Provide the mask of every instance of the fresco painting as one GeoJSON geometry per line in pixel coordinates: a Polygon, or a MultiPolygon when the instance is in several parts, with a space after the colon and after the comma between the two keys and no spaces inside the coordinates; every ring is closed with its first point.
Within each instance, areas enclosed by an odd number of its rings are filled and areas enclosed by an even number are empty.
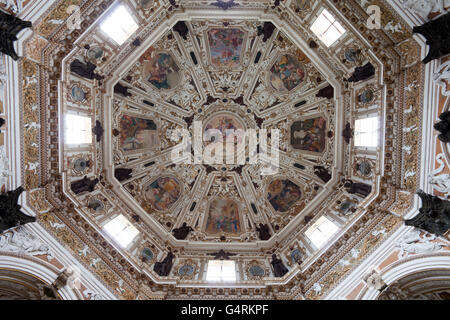
{"type": "Polygon", "coordinates": [[[87,52],[87,57],[92,60],[97,60],[103,57],[104,53],[103,49],[102,48],[98,46],[93,46],[95,47],[91,47],[87,52]]]}
{"type": "Polygon", "coordinates": [[[142,8],[146,9],[151,7],[152,4],[153,6],[154,2],[155,1],[149,0],[142,0],[140,1],[142,8]]]}
{"type": "Polygon", "coordinates": [[[299,186],[289,180],[285,180],[277,179],[270,184],[268,188],[268,200],[276,211],[281,212],[286,212],[300,199],[302,194],[299,186]]]}
{"type": "Polygon", "coordinates": [[[140,61],[143,66],[143,74],[145,79],[154,86],[158,89],[173,89],[179,84],[180,80],[180,70],[178,66],[175,61],[169,53],[162,52],[160,53],[154,54],[154,50],[155,49],[151,48],[141,56],[140,61]]]}
{"type": "Polygon", "coordinates": [[[144,192],[146,200],[149,201],[153,208],[159,211],[163,211],[167,210],[171,208],[173,204],[177,202],[181,195],[181,186],[179,182],[174,178],[170,177],[161,177],[146,187],[144,192]]]}
{"type": "Polygon", "coordinates": [[[72,89],[72,96],[73,100],[77,101],[78,102],[84,102],[82,101],[86,100],[86,93],[78,86],[74,86],[72,89]]]}
{"type": "Polygon", "coordinates": [[[206,232],[210,234],[225,233],[237,234],[241,232],[241,227],[240,222],[239,211],[237,203],[233,200],[227,199],[214,199],[210,204],[207,221],[206,228],[206,232]]]}
{"type": "Polygon", "coordinates": [[[140,118],[129,115],[123,114],[120,120],[120,148],[125,151],[135,151],[144,149],[148,149],[154,147],[158,142],[158,136],[157,127],[154,121],[149,119],[140,118]]]}
{"type": "Polygon", "coordinates": [[[205,127],[204,132],[206,145],[213,144],[223,145],[224,142],[228,143],[229,141],[233,144],[242,142],[242,137],[240,137],[240,131],[241,129],[243,134],[244,127],[233,115],[219,115],[215,117],[208,121],[205,127]],[[220,131],[223,134],[217,140],[216,130],[220,131]],[[235,139],[232,138],[235,137],[235,139]]]}
{"type": "Polygon", "coordinates": [[[305,78],[305,69],[302,63],[295,57],[291,55],[285,54],[280,57],[275,63],[271,69],[270,82],[274,89],[279,92],[284,93],[291,91],[304,82],[305,78]]]}
{"type": "Polygon", "coordinates": [[[294,149],[318,153],[324,152],[326,147],[326,136],[327,122],[324,117],[317,118],[294,122],[291,127],[291,144],[294,149]]]}
{"type": "Polygon", "coordinates": [[[244,32],[238,29],[212,29],[208,32],[209,38],[209,44],[212,64],[218,67],[222,67],[233,68],[239,66],[242,47],[244,40],[244,32]]]}

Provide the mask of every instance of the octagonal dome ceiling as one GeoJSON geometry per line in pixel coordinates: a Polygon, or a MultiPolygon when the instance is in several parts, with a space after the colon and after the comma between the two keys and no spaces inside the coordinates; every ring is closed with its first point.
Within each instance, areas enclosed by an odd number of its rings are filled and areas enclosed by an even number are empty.
{"type": "MultiPolygon", "coordinates": [[[[344,163],[352,155],[341,133],[346,125],[345,108],[341,93],[348,85],[344,76],[353,65],[368,64],[373,60],[364,55],[348,32],[341,36],[343,64],[330,59],[329,52],[316,50],[320,43],[311,30],[304,28],[303,33],[289,26],[277,27],[281,20],[275,15],[266,13],[266,20],[260,20],[261,11],[254,11],[249,18],[225,18],[222,12],[205,19],[194,14],[187,19],[175,16],[166,24],[151,32],[145,29],[129,38],[127,47],[117,52],[117,58],[107,56],[119,48],[106,41],[101,19],[97,28],[80,40],[78,46],[66,60],[68,86],[69,98],[79,105],[90,95],[82,84],[87,76],[74,65],[95,62],[99,73],[91,83],[100,133],[97,137],[103,146],[93,159],[70,157],[70,161],[83,159],[90,164],[83,171],[69,170],[65,189],[74,196],[90,217],[93,211],[100,227],[118,214],[117,209],[123,206],[128,208],[123,214],[139,231],[139,237],[126,247],[140,254],[151,251],[149,238],[157,237],[184,251],[191,260],[204,255],[206,249],[238,250],[242,256],[257,257],[264,249],[270,257],[275,243],[284,242],[296,233],[303,239],[287,253],[296,258],[288,264],[299,262],[322,247],[304,232],[330,216],[337,226],[344,227],[355,211],[352,207],[363,201],[371,193],[372,183],[358,182],[367,192],[348,192],[344,163]],[[84,193],[82,175],[102,168],[98,191],[84,193]],[[181,238],[175,236],[180,227],[190,231],[181,238]],[[326,211],[331,202],[338,210],[333,215],[326,211]],[[97,90],[96,85],[103,85],[105,89],[97,90]]],[[[372,174],[377,162],[376,149],[369,160],[362,162],[372,174]]],[[[309,15],[318,14],[325,8],[318,3],[309,9],[309,15]]],[[[375,92],[371,95],[366,102],[375,102],[375,92]]],[[[141,13],[127,7],[132,16],[141,13]]],[[[122,3],[108,10],[113,13],[122,3]]]]}
{"type": "Polygon", "coordinates": [[[276,31],[266,42],[258,33],[259,21],[217,19],[209,21],[200,19],[187,22],[177,22],[176,26],[183,25],[188,31],[184,38],[171,30],[164,33],[148,47],[143,44],[136,49],[138,60],[131,64],[126,63],[127,69],[115,88],[111,119],[111,129],[116,130],[111,139],[114,173],[126,170],[132,172],[120,182],[141,208],[137,213],[156,222],[169,232],[185,223],[194,228],[189,241],[254,242],[258,240],[256,229],[259,224],[268,225],[272,235],[277,234],[292,220],[298,216],[296,224],[303,221],[305,207],[311,210],[316,196],[326,193],[324,181],[314,175],[314,166],[334,168],[336,108],[333,100],[317,96],[319,91],[328,86],[327,77],[320,72],[302,50],[292,42],[285,33],[276,31]],[[252,131],[261,137],[279,130],[279,155],[267,153],[267,159],[257,152],[262,143],[260,138],[253,151],[243,135],[252,131]],[[222,158],[210,156],[211,149],[222,153],[222,158]],[[218,136],[207,136],[210,130],[219,132],[218,136]],[[190,139],[196,136],[197,130],[201,131],[199,139],[190,139]],[[186,146],[181,152],[177,152],[181,143],[186,146]],[[234,151],[227,154],[227,145],[234,151]],[[240,129],[244,134],[238,138],[240,129]]]}
{"type": "MultiPolygon", "coordinates": [[[[403,192],[414,192],[416,183],[409,171],[395,170],[398,166],[416,164],[413,144],[405,155],[394,133],[406,122],[413,128],[415,119],[395,116],[402,109],[399,103],[410,103],[421,95],[397,101],[395,87],[401,67],[410,66],[418,59],[419,47],[410,36],[410,31],[398,16],[390,15],[406,33],[398,34],[389,29],[375,31],[365,28],[366,10],[360,4],[335,1],[228,2],[233,8],[220,8],[220,2],[207,4],[195,1],[159,2],[131,1],[86,2],[84,9],[89,15],[79,28],[55,27],[48,16],[36,28],[40,35],[50,38],[39,60],[48,64],[49,74],[38,76],[39,66],[31,59],[21,64],[25,93],[35,81],[50,89],[51,94],[38,96],[51,106],[43,118],[51,124],[51,130],[44,132],[48,142],[48,165],[41,169],[50,175],[36,177],[27,170],[24,178],[30,189],[38,189],[41,204],[39,222],[60,240],[71,243],[81,260],[112,288],[121,282],[121,297],[179,294],[203,294],[212,287],[226,287],[242,294],[270,294],[275,286],[287,296],[317,298],[322,294],[312,287],[329,271],[346,265],[337,264],[348,254],[364,254],[402,221],[397,216],[384,214],[393,205],[400,190],[404,209],[409,207],[403,192]],[[206,277],[208,261],[223,258],[235,261],[237,278],[233,284],[211,284],[206,277]],[[109,33],[104,23],[118,7],[124,7],[130,28],[109,33]],[[329,23],[328,29],[315,33],[314,23],[325,16],[329,23]],[[57,228],[62,222],[77,236],[70,236],[57,228]],[[119,33],[127,35],[125,42],[115,37],[119,33]],[[398,162],[393,160],[398,154],[406,157],[398,162]],[[327,34],[330,27],[338,33],[327,34]],[[391,43],[404,43],[395,48],[391,43]]],[[[420,84],[420,71],[411,69],[405,79],[420,84]]],[[[385,12],[390,7],[380,2],[385,12]]],[[[33,102],[25,99],[24,108],[33,102]]]]}

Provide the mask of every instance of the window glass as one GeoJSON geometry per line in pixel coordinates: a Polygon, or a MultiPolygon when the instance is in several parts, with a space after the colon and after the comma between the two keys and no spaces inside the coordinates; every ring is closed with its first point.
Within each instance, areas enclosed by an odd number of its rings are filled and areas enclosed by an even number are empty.
{"type": "Polygon", "coordinates": [[[337,41],[342,35],[346,33],[346,31],[342,25],[335,19],[331,13],[330,14],[325,8],[322,12],[312,25],[311,29],[324,44],[329,47],[337,41]]]}
{"type": "Polygon", "coordinates": [[[355,125],[355,146],[360,147],[378,147],[379,127],[379,117],[369,117],[371,118],[360,119],[356,120],[355,125]]]}
{"type": "Polygon", "coordinates": [[[305,233],[306,235],[311,241],[318,249],[322,248],[331,237],[339,230],[338,226],[331,221],[325,217],[320,217],[305,233]]]}
{"type": "Polygon", "coordinates": [[[208,262],[207,276],[206,280],[212,282],[236,282],[236,272],[235,261],[225,260],[212,260],[208,262]]]}
{"type": "Polygon", "coordinates": [[[108,223],[104,226],[104,230],[113,238],[123,247],[127,247],[135,238],[140,232],[122,215],[120,215],[108,223]]]}
{"type": "Polygon", "coordinates": [[[121,5],[114,9],[111,13],[100,25],[101,30],[105,33],[119,45],[121,45],[138,29],[138,25],[132,16],[124,5],[121,5]]]}
{"type": "Polygon", "coordinates": [[[92,129],[91,118],[86,116],[81,116],[73,114],[67,114],[65,118],[65,140],[66,144],[76,145],[83,144],[92,144],[92,129]]]}

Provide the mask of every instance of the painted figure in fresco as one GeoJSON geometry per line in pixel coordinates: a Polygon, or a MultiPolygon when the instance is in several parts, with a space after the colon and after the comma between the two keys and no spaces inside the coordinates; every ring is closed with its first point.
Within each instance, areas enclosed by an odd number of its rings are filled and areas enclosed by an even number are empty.
{"type": "Polygon", "coordinates": [[[302,121],[298,121],[294,123],[291,128],[291,144],[293,147],[295,149],[313,152],[321,152],[325,151],[326,143],[326,128],[327,126],[326,119],[322,117],[318,118],[302,121]]]}
{"type": "Polygon", "coordinates": [[[302,255],[300,251],[301,250],[296,249],[295,250],[291,252],[291,258],[293,263],[296,263],[301,264],[302,262],[302,255]]]}
{"type": "Polygon", "coordinates": [[[211,202],[206,228],[207,232],[212,234],[221,233],[239,233],[241,230],[239,217],[239,213],[237,205],[233,200],[226,200],[216,199],[211,202]]]}
{"type": "Polygon", "coordinates": [[[174,178],[170,177],[163,177],[158,179],[147,187],[145,191],[145,197],[151,204],[156,210],[163,211],[168,210],[179,198],[181,194],[181,189],[180,185],[174,178]]]}
{"type": "Polygon", "coordinates": [[[282,55],[279,59],[273,66],[271,69],[270,81],[274,89],[280,92],[287,92],[292,90],[303,82],[305,78],[305,71],[303,66],[294,56],[288,55],[282,55]]]}
{"type": "Polygon", "coordinates": [[[244,38],[244,34],[241,30],[237,29],[213,29],[209,31],[209,40],[211,59],[211,63],[219,67],[229,67],[233,68],[239,65],[242,46],[244,38]]]}
{"type": "Polygon", "coordinates": [[[74,86],[72,89],[72,98],[76,101],[81,102],[85,100],[86,99],[86,95],[84,91],[79,87],[78,86],[74,86]]]}
{"type": "Polygon", "coordinates": [[[152,47],[142,56],[140,60],[144,67],[144,74],[146,79],[153,85],[158,89],[171,89],[175,88],[178,84],[180,79],[179,68],[170,54],[166,53],[159,53],[152,57],[152,47]]]}
{"type": "Polygon", "coordinates": [[[276,211],[281,212],[287,212],[301,197],[301,191],[299,187],[295,184],[289,180],[275,180],[269,185],[268,192],[268,199],[271,204],[276,211]]]}
{"type": "Polygon", "coordinates": [[[143,149],[151,148],[156,144],[157,140],[157,127],[154,121],[149,119],[144,119],[131,116],[127,115],[123,115],[120,121],[120,144],[121,148],[125,151],[133,151],[143,149]]]}
{"type": "Polygon", "coordinates": [[[219,143],[228,142],[229,137],[234,144],[240,143],[243,139],[239,139],[238,134],[237,130],[243,129],[243,127],[237,120],[232,117],[228,116],[221,116],[213,118],[211,121],[209,121],[205,128],[205,141],[209,141],[213,143],[219,143]],[[222,134],[222,138],[218,141],[212,141],[215,137],[208,134],[208,130],[219,130],[222,134]],[[237,137],[238,139],[232,139],[233,136],[237,137]]]}

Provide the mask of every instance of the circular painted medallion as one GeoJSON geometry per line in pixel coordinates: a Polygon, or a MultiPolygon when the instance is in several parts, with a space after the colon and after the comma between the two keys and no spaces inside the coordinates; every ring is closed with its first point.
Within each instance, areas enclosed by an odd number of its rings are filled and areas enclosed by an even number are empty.
{"type": "Polygon", "coordinates": [[[349,210],[353,207],[354,207],[354,203],[349,201],[346,201],[341,204],[339,209],[345,214],[346,212],[347,214],[349,210]]]}
{"type": "Polygon", "coordinates": [[[362,103],[370,103],[374,98],[374,92],[372,90],[368,89],[363,92],[362,93],[358,98],[358,100],[362,103]]]}
{"type": "Polygon", "coordinates": [[[254,277],[264,277],[266,272],[265,271],[262,267],[258,265],[253,265],[255,266],[251,266],[248,270],[249,274],[253,276],[254,277]]]}
{"type": "Polygon", "coordinates": [[[93,199],[88,202],[88,208],[89,208],[97,212],[98,212],[104,209],[104,203],[97,199],[93,199]]]}
{"type": "Polygon", "coordinates": [[[372,172],[372,167],[370,163],[371,162],[366,161],[362,161],[362,162],[358,164],[358,170],[363,176],[367,176],[371,174],[372,172]]]}
{"type": "Polygon", "coordinates": [[[302,258],[302,254],[301,254],[300,250],[296,249],[291,252],[291,258],[293,263],[297,263],[301,262],[302,258]]]}
{"type": "Polygon", "coordinates": [[[153,259],[154,255],[151,249],[147,248],[144,248],[141,253],[143,261],[145,262],[150,261],[153,259]]]}
{"type": "Polygon", "coordinates": [[[94,46],[96,47],[91,47],[87,52],[87,57],[92,60],[96,60],[102,58],[102,57],[104,54],[104,52],[102,48],[98,46],[94,46]]]}
{"type": "Polygon", "coordinates": [[[194,273],[195,269],[195,267],[191,265],[182,265],[178,270],[178,274],[181,276],[190,276],[194,273]]]}
{"type": "Polygon", "coordinates": [[[141,7],[145,9],[149,8],[154,2],[153,0],[141,0],[140,3],[141,3],[141,7]]]}
{"type": "Polygon", "coordinates": [[[81,158],[77,159],[73,162],[74,170],[80,173],[85,171],[88,167],[89,169],[89,161],[85,159],[81,158]]]}
{"type": "Polygon", "coordinates": [[[74,100],[78,102],[81,102],[85,100],[86,98],[86,93],[78,86],[74,86],[72,89],[71,95],[74,100]]]}
{"type": "Polygon", "coordinates": [[[360,56],[360,52],[359,50],[351,49],[347,49],[344,54],[346,60],[350,62],[357,62],[359,60],[360,56]]]}

